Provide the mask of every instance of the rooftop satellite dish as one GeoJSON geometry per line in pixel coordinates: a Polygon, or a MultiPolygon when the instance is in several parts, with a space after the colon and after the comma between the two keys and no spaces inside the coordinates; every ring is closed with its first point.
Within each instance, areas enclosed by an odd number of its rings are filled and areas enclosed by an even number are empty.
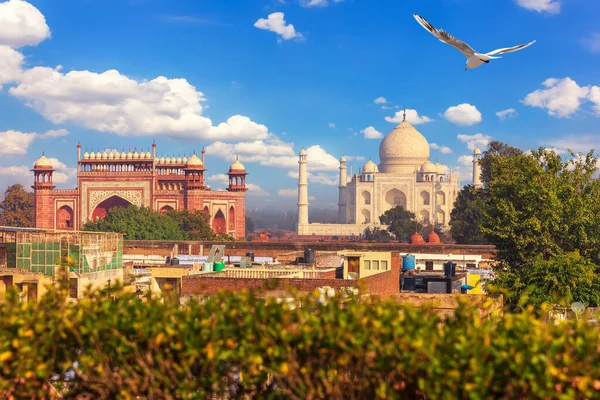
{"type": "Polygon", "coordinates": [[[583,303],[579,302],[575,302],[571,304],[571,309],[575,314],[577,318],[584,312],[586,307],[585,306],[583,303]]]}

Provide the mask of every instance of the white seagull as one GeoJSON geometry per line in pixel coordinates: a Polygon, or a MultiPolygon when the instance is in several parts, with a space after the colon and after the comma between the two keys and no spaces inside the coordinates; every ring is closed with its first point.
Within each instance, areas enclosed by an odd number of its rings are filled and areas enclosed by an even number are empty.
{"type": "Polygon", "coordinates": [[[502,57],[493,57],[496,55],[508,53],[523,49],[531,45],[536,42],[535,40],[529,43],[507,48],[502,48],[483,54],[477,52],[464,42],[454,37],[443,30],[436,28],[425,19],[414,13],[414,17],[420,25],[441,41],[454,47],[460,51],[467,59],[465,71],[469,69],[473,69],[478,67],[484,63],[488,64],[491,59],[497,59],[502,57]]]}

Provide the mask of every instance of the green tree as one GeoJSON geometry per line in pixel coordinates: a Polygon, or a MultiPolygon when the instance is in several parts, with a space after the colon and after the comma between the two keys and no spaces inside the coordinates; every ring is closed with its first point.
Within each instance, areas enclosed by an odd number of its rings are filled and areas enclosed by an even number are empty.
{"type": "Polygon", "coordinates": [[[248,236],[249,234],[254,232],[255,228],[254,223],[250,217],[246,216],[245,219],[245,235],[248,236]]]}
{"type": "Polygon", "coordinates": [[[150,209],[145,207],[130,206],[128,207],[118,207],[111,209],[105,218],[89,222],[84,225],[83,230],[89,231],[112,232],[119,232],[124,233],[127,240],[184,240],[188,239],[187,233],[181,228],[180,223],[172,216],[150,211],[150,209]]]}
{"type": "Polygon", "coordinates": [[[408,241],[411,235],[418,231],[420,231],[422,227],[417,221],[414,213],[404,209],[401,205],[386,211],[380,218],[379,216],[381,224],[388,225],[388,231],[395,235],[398,241],[408,241]]]}
{"type": "Polygon", "coordinates": [[[392,235],[386,230],[384,230],[378,227],[369,228],[365,229],[364,234],[366,240],[370,240],[380,242],[388,242],[394,239],[392,235]]]}
{"type": "Polygon", "coordinates": [[[4,194],[4,199],[0,204],[0,225],[4,226],[27,227],[33,227],[35,219],[34,198],[34,194],[30,192],[26,192],[22,185],[16,184],[7,188],[4,194]]]}
{"type": "Polygon", "coordinates": [[[487,244],[488,242],[481,233],[480,226],[483,216],[483,202],[486,192],[483,188],[477,189],[472,185],[466,185],[459,193],[454,203],[449,225],[450,225],[452,238],[459,244],[487,244]]]}
{"type": "Polygon", "coordinates": [[[179,211],[172,210],[165,214],[172,219],[186,235],[185,235],[188,240],[215,240],[217,237],[210,226],[209,217],[207,214],[199,210],[192,212],[187,210],[179,211]]]}

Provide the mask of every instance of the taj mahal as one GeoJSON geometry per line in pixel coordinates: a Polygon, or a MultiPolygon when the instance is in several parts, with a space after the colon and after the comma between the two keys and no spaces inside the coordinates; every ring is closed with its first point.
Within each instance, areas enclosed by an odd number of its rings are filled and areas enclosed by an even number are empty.
{"type": "MultiPolygon", "coordinates": [[[[366,228],[381,226],[378,218],[388,210],[397,206],[401,206],[414,213],[419,221],[425,224],[437,224],[448,225],[454,202],[460,190],[459,175],[439,164],[430,161],[430,146],[426,138],[407,121],[405,114],[402,122],[383,138],[379,148],[380,164],[375,164],[372,160],[367,161],[357,174],[347,173],[347,159],[341,156],[339,170],[339,179],[338,224],[309,223],[308,212],[308,166],[307,153],[303,148],[299,154],[298,203],[298,216],[297,235],[347,236],[363,234],[366,228]]],[[[481,186],[479,159],[482,151],[475,149],[473,156],[473,184],[477,187],[481,186]]]]}

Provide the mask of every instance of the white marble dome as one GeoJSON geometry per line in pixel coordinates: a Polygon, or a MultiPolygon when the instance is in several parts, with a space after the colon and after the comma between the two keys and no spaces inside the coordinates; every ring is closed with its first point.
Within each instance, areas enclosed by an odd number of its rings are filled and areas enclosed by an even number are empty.
{"type": "Polygon", "coordinates": [[[374,173],[379,172],[379,170],[377,166],[373,161],[369,160],[363,167],[363,173],[374,173]]]}
{"type": "Polygon", "coordinates": [[[437,170],[436,165],[429,161],[427,161],[421,165],[420,170],[421,173],[437,173],[437,170]]]}
{"type": "Polygon", "coordinates": [[[429,160],[430,152],[430,147],[425,137],[410,124],[406,121],[402,121],[399,125],[394,128],[381,142],[379,151],[381,163],[379,167],[380,171],[386,173],[402,173],[409,174],[424,163],[429,160]]]}

